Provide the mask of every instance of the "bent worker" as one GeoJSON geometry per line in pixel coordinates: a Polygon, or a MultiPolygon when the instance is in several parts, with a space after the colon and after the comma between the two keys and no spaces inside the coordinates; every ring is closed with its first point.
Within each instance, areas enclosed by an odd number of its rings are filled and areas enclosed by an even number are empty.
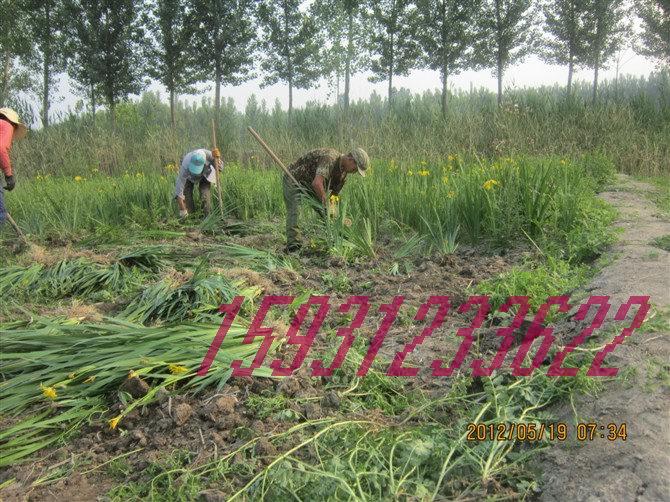
{"type": "Polygon", "coordinates": [[[308,151],[287,168],[300,186],[298,187],[285,173],[283,177],[283,191],[287,212],[286,232],[287,236],[286,252],[295,252],[301,247],[298,237],[298,214],[300,197],[304,195],[310,196],[317,201],[320,215],[325,218],[328,210],[329,194],[338,196],[345,183],[348,174],[357,172],[364,177],[370,160],[367,154],[362,148],[356,148],[347,154],[343,154],[331,148],[322,148],[308,151]]]}
{"type": "Polygon", "coordinates": [[[218,147],[212,150],[198,149],[190,152],[183,157],[176,181],[175,196],[179,209],[181,219],[195,211],[193,193],[195,184],[198,184],[202,208],[205,216],[211,214],[211,186],[216,184],[216,169],[222,170],[222,163],[218,147]]]}
{"type": "Polygon", "coordinates": [[[13,110],[9,108],[0,108],[0,167],[4,175],[6,183],[5,188],[0,182],[0,225],[3,224],[7,216],[4,204],[4,190],[10,191],[14,189],[15,183],[11,162],[9,154],[13,139],[17,140],[23,138],[27,132],[27,127],[21,122],[17,113],[13,110]]]}

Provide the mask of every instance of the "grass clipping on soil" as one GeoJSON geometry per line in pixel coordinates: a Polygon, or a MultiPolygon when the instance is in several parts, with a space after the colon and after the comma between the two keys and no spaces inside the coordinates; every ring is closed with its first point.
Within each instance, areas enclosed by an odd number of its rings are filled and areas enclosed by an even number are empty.
{"type": "MultiPolygon", "coordinates": [[[[76,430],[80,425],[103,415],[107,410],[108,398],[116,397],[125,407],[119,416],[112,419],[109,425],[115,427],[122,418],[134,408],[149,402],[154,398],[158,389],[180,387],[188,391],[199,391],[206,387],[221,388],[230,376],[230,361],[237,359],[248,360],[258,349],[258,343],[243,344],[246,329],[236,324],[231,327],[211,368],[206,377],[193,377],[218,328],[218,324],[191,324],[163,327],[147,327],[116,319],[107,319],[103,325],[38,319],[33,322],[0,325],[3,347],[0,358],[4,378],[0,385],[0,393],[3,397],[0,407],[0,416],[12,422],[20,414],[28,411],[30,416],[22,419],[0,433],[0,467],[10,465],[76,430]],[[144,379],[149,385],[148,392],[137,400],[119,389],[128,377],[144,379]]],[[[261,376],[266,370],[259,369],[261,376]]]]}

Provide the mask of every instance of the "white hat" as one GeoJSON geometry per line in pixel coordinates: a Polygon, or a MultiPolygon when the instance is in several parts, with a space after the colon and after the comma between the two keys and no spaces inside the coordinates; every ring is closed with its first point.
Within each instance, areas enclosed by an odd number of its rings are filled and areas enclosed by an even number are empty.
{"type": "Polygon", "coordinates": [[[0,115],[11,123],[16,126],[14,137],[16,139],[20,139],[24,137],[27,133],[27,127],[21,122],[17,113],[13,109],[9,108],[0,108],[0,115]]]}

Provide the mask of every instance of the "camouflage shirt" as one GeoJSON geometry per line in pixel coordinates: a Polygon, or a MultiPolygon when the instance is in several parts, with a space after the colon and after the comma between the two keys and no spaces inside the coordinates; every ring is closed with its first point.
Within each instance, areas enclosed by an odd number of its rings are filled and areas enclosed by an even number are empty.
{"type": "Polygon", "coordinates": [[[321,175],[324,179],[326,192],[331,192],[337,195],[342,188],[347,176],[342,176],[339,159],[343,154],[331,148],[321,148],[309,151],[304,154],[287,168],[302,186],[311,189],[313,180],[317,175],[321,175]]]}

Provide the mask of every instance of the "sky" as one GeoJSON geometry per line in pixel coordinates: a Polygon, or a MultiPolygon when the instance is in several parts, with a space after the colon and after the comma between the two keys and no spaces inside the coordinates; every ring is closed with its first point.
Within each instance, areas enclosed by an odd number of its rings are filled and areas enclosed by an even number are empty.
{"type": "MultiPolygon", "coordinates": [[[[558,84],[565,85],[567,78],[567,67],[549,65],[534,57],[530,57],[525,62],[509,68],[505,75],[504,88],[519,88],[558,84]]],[[[270,109],[277,98],[285,110],[288,105],[288,87],[284,84],[278,84],[264,88],[259,87],[260,79],[255,79],[236,87],[222,87],[222,99],[233,98],[238,110],[243,111],[250,95],[255,93],[259,100],[265,100],[270,109]]],[[[438,73],[430,70],[416,70],[405,77],[394,77],[394,88],[406,88],[413,92],[420,93],[424,91],[440,89],[441,85],[438,73]]],[[[496,91],[497,83],[490,70],[466,71],[459,75],[450,77],[449,86],[452,90],[468,90],[471,84],[476,88],[484,88],[496,91]]],[[[628,50],[621,54],[619,71],[621,75],[647,76],[654,70],[653,62],[628,50]]],[[[361,73],[353,76],[351,87],[351,100],[367,99],[374,90],[383,97],[387,95],[387,82],[374,84],[366,80],[369,74],[361,73]]],[[[294,107],[300,107],[310,100],[322,103],[334,103],[335,97],[326,84],[323,83],[317,87],[306,90],[294,90],[294,107]]],[[[55,101],[51,109],[54,115],[72,108],[81,97],[72,93],[69,81],[66,76],[61,76],[55,101]]],[[[210,90],[194,96],[179,95],[179,99],[190,103],[195,102],[200,103],[204,95],[213,97],[214,91],[212,85],[210,90]]],[[[600,71],[600,80],[613,79],[616,74],[616,59],[606,69],[600,71]]],[[[592,81],[592,70],[582,70],[575,73],[576,80],[592,81]]],[[[167,94],[161,84],[153,83],[148,90],[159,92],[162,100],[167,101],[167,94]]]]}

